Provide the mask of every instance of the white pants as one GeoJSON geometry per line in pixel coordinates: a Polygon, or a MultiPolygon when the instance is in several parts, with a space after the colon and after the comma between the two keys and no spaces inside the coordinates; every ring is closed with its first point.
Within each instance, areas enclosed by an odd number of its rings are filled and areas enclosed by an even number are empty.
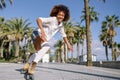
{"type": "Polygon", "coordinates": [[[50,48],[51,47],[47,44],[43,44],[45,45],[42,45],[42,47],[38,52],[31,55],[28,61],[30,63],[34,62],[38,63],[46,53],[50,48]]]}

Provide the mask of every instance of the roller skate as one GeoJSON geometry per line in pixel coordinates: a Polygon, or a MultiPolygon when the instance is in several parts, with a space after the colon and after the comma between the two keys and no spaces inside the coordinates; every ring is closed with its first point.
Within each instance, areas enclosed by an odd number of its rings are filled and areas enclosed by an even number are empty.
{"type": "Polygon", "coordinates": [[[30,63],[26,63],[21,71],[21,74],[25,74],[28,70],[30,65],[30,63]]]}
{"type": "Polygon", "coordinates": [[[37,64],[34,62],[33,62],[31,66],[25,74],[25,79],[28,80],[34,80],[34,76],[35,68],[37,64]]]}

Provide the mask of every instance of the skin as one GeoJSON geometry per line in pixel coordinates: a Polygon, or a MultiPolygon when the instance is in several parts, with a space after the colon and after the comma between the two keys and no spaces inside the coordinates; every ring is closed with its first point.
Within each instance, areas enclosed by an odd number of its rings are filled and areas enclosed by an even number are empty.
{"type": "MultiPolygon", "coordinates": [[[[33,43],[36,50],[39,51],[37,50],[41,49],[41,46],[37,44],[41,44],[46,41],[47,41],[45,37],[46,37],[45,33],[43,28],[41,19],[37,19],[37,23],[39,27],[41,30],[41,36],[37,36],[37,37],[34,43],[33,43]]],[[[58,23],[59,24],[64,20],[65,14],[63,11],[59,11],[57,15],[56,16],[58,23]]],[[[64,39],[65,43],[66,43],[69,50],[72,51],[73,51],[73,49],[67,38],[67,37],[62,38],[64,39]]]]}
{"type": "MultiPolygon", "coordinates": [[[[58,21],[58,25],[59,24],[64,20],[65,14],[63,11],[59,11],[61,12],[58,12],[57,16],[56,16],[58,21]]],[[[62,38],[64,39],[65,43],[66,43],[69,50],[72,51],[73,51],[73,49],[69,42],[68,41],[67,37],[62,38]]]]}

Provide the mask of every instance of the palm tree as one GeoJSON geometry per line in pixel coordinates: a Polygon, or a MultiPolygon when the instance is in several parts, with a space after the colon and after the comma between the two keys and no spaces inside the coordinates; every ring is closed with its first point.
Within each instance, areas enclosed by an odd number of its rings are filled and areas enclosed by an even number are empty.
{"type": "Polygon", "coordinates": [[[105,28],[106,24],[105,22],[102,22],[102,30],[100,36],[99,37],[101,42],[102,40],[103,45],[105,48],[106,57],[107,61],[109,60],[108,55],[108,48],[109,42],[108,44],[109,40],[109,36],[107,32],[108,31],[106,27],[105,28]]]}
{"type": "Polygon", "coordinates": [[[2,53],[3,55],[3,45],[5,48],[4,49],[6,49],[8,51],[6,55],[7,55],[6,58],[7,56],[7,60],[10,60],[8,58],[11,53],[10,54],[11,50],[11,46],[10,46],[12,41],[14,40],[14,35],[12,35],[12,31],[14,30],[11,30],[9,26],[6,25],[7,21],[6,22],[3,18],[2,20],[5,22],[1,23],[0,30],[1,28],[0,34],[1,32],[0,37],[1,41],[0,39],[1,43],[0,45],[1,47],[1,56],[3,56],[2,53]],[[5,47],[5,45],[9,45],[7,46],[5,47]]]}
{"type": "MultiPolygon", "coordinates": [[[[74,35],[76,32],[77,34],[78,27],[74,26],[71,22],[66,22],[62,25],[64,25],[66,34],[67,34],[68,39],[73,47],[73,44],[77,43],[76,42],[74,35]]],[[[71,57],[73,61],[73,53],[71,53],[71,57]]]]}
{"type": "MultiPolygon", "coordinates": [[[[98,17],[99,13],[98,14],[95,10],[94,12],[94,7],[89,7],[89,22],[91,26],[91,22],[96,21],[98,21],[98,17]]],[[[85,15],[83,15],[82,17],[81,15],[81,22],[85,20],[85,15]]],[[[85,14],[85,11],[81,11],[84,13],[85,14]]]]}
{"type": "Polygon", "coordinates": [[[55,51],[55,60],[56,62],[60,62],[60,49],[58,47],[55,51]]]}
{"type": "Polygon", "coordinates": [[[1,52],[0,57],[3,57],[3,46],[2,46],[4,38],[3,33],[3,29],[5,21],[6,20],[2,17],[0,17],[0,54],[1,52]]]}
{"type": "Polygon", "coordinates": [[[4,46],[5,50],[7,50],[6,55],[7,55],[6,58],[8,61],[10,59],[11,51],[11,45],[12,41],[16,40],[15,39],[13,34],[12,36],[11,30],[12,31],[6,24],[6,21],[5,24],[2,30],[3,30],[2,36],[4,37],[3,42],[1,46],[4,46]]]}
{"type": "Polygon", "coordinates": [[[115,37],[117,33],[114,29],[116,27],[118,27],[120,22],[118,18],[120,18],[118,16],[114,15],[110,16],[107,16],[105,22],[104,20],[105,26],[108,30],[107,32],[110,38],[110,42],[109,40],[111,49],[112,55],[112,60],[115,60],[114,53],[114,37],[115,37]]]}
{"type": "Polygon", "coordinates": [[[19,55],[19,44],[20,40],[24,37],[24,32],[29,30],[30,25],[29,27],[30,23],[29,24],[28,20],[23,20],[23,18],[13,18],[10,20],[8,20],[7,25],[9,26],[12,31],[11,32],[13,36],[14,34],[16,44],[16,48],[15,57],[17,57],[18,59],[19,55]]]}
{"type": "Polygon", "coordinates": [[[1,55],[0,55],[3,59],[4,55],[3,57],[3,51],[8,51],[4,54],[6,55],[5,58],[6,59],[8,60],[8,55],[9,57],[8,53],[9,55],[8,50],[9,52],[8,48],[8,44],[9,40],[8,41],[7,34],[9,32],[5,31],[6,27],[5,23],[6,25],[6,23],[5,19],[2,17],[0,17],[0,51],[1,55]]]}
{"type": "Polygon", "coordinates": [[[81,52],[83,55],[83,51],[84,41],[86,38],[86,27],[82,26],[84,27],[81,27],[80,34],[81,32],[80,36],[82,41],[82,52],[81,52]]]}
{"type": "Polygon", "coordinates": [[[117,53],[117,57],[120,56],[120,43],[117,43],[118,52],[117,53]]]}
{"type": "Polygon", "coordinates": [[[5,21],[4,17],[0,17],[0,37],[4,35],[2,35],[3,31],[2,30],[4,26],[5,21]]]}
{"type": "Polygon", "coordinates": [[[92,62],[91,49],[91,32],[90,23],[89,19],[90,21],[89,17],[90,13],[89,12],[89,0],[84,0],[85,14],[86,18],[85,16],[86,22],[86,28],[87,32],[86,35],[87,41],[86,39],[87,45],[87,66],[92,66],[92,62]]]}
{"type": "MultiPolygon", "coordinates": [[[[85,14],[86,26],[87,34],[86,32],[86,37],[87,41],[86,39],[87,47],[87,66],[92,66],[92,62],[91,49],[91,32],[90,23],[91,21],[90,16],[89,3],[90,0],[84,0],[84,2],[85,14]]],[[[105,2],[107,0],[102,0],[105,2]]]]}
{"type": "Polygon", "coordinates": [[[81,29],[80,25],[77,25],[77,26],[79,29],[78,29],[76,34],[75,35],[76,41],[77,39],[76,45],[77,43],[77,63],[79,63],[80,50],[80,44],[82,44],[81,37],[80,38],[81,33],[80,28],[81,29]]]}
{"type": "Polygon", "coordinates": [[[81,28],[78,24],[78,26],[79,30],[78,28],[76,35],[75,33],[75,37],[77,41],[77,59],[79,63],[79,57],[80,53],[79,48],[80,50],[80,44],[82,44],[82,49],[81,53],[83,56],[83,51],[84,41],[86,37],[86,27],[82,26],[81,28]]]}
{"type": "MultiPolygon", "coordinates": [[[[6,8],[6,0],[0,0],[0,9],[6,8]]],[[[13,1],[14,0],[8,0],[12,6],[13,1]]]]}
{"type": "Polygon", "coordinates": [[[53,46],[56,48],[55,54],[56,52],[58,56],[57,55],[58,59],[58,62],[62,62],[62,58],[63,46],[63,42],[64,41],[60,40],[53,46]]]}
{"type": "Polygon", "coordinates": [[[94,20],[98,21],[98,16],[97,18],[98,14],[98,13],[94,11],[94,8],[93,7],[89,7],[89,3],[88,0],[84,0],[85,6],[85,11],[82,11],[86,14],[82,16],[84,20],[85,18],[86,20],[86,28],[87,32],[86,35],[87,41],[86,39],[87,43],[86,41],[87,45],[87,66],[92,66],[92,62],[91,49],[91,36],[92,38],[91,31],[91,22],[96,21],[94,20]]]}
{"type": "Polygon", "coordinates": [[[120,51],[120,43],[118,43],[117,46],[120,51]]]}
{"type": "Polygon", "coordinates": [[[28,50],[27,51],[31,53],[34,53],[35,51],[34,46],[35,45],[31,44],[31,39],[32,41],[31,37],[33,30],[32,26],[31,28],[30,26],[26,32],[25,30],[25,35],[23,36],[27,35],[27,42],[28,40],[27,45],[28,50]]]}
{"type": "Polygon", "coordinates": [[[119,45],[116,41],[114,44],[114,54],[115,62],[120,55],[120,52],[119,47],[120,43],[119,45]]]}
{"type": "MultiPolygon", "coordinates": [[[[6,8],[6,1],[4,0],[0,0],[0,9],[6,8]]],[[[13,1],[14,0],[9,0],[9,2],[12,6],[13,1]]],[[[2,48],[1,46],[1,57],[3,53],[2,48]]],[[[1,17],[0,19],[1,21],[1,17]]],[[[2,39],[1,37],[0,39],[2,39]]],[[[2,20],[3,20],[3,19],[2,18],[2,20]]],[[[1,24],[1,23],[0,22],[0,24],[1,24]]],[[[3,40],[3,42],[4,42],[4,41],[3,40]]]]}
{"type": "Polygon", "coordinates": [[[91,49],[91,31],[89,17],[90,13],[89,12],[89,4],[88,0],[84,0],[85,13],[86,17],[85,16],[86,22],[86,28],[87,32],[86,35],[87,41],[86,39],[87,45],[87,66],[92,66],[92,62],[91,49]]]}

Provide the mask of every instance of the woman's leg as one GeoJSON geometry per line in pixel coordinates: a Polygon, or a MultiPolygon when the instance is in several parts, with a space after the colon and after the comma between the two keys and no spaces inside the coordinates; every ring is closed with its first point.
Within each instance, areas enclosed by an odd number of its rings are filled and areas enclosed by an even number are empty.
{"type": "Polygon", "coordinates": [[[31,65],[33,61],[37,54],[38,53],[33,53],[30,57],[28,61],[28,63],[27,61],[23,67],[23,71],[27,71],[29,69],[30,65],[30,63],[31,65]]]}
{"type": "Polygon", "coordinates": [[[30,63],[31,64],[36,56],[37,54],[38,53],[33,53],[30,57],[28,61],[28,63],[30,63]]]}
{"type": "Polygon", "coordinates": [[[41,49],[40,49],[36,55],[36,56],[33,61],[37,63],[39,62],[46,53],[50,48],[49,44],[47,43],[43,45],[41,49]]]}
{"type": "MultiPolygon", "coordinates": [[[[25,71],[29,69],[30,65],[30,63],[31,65],[34,59],[37,55],[37,53],[33,53],[30,57],[27,63],[25,63],[25,65],[23,67],[23,71],[25,71]]],[[[42,41],[40,38],[40,36],[36,36],[36,38],[33,43],[34,45],[35,50],[37,51],[41,49],[41,45],[42,41]]]]}
{"type": "Polygon", "coordinates": [[[43,43],[42,47],[38,52],[35,57],[30,68],[29,69],[28,73],[30,74],[34,74],[35,68],[37,64],[42,58],[45,54],[50,48],[50,45],[49,47],[48,43],[43,44],[45,43],[43,43]]]}

